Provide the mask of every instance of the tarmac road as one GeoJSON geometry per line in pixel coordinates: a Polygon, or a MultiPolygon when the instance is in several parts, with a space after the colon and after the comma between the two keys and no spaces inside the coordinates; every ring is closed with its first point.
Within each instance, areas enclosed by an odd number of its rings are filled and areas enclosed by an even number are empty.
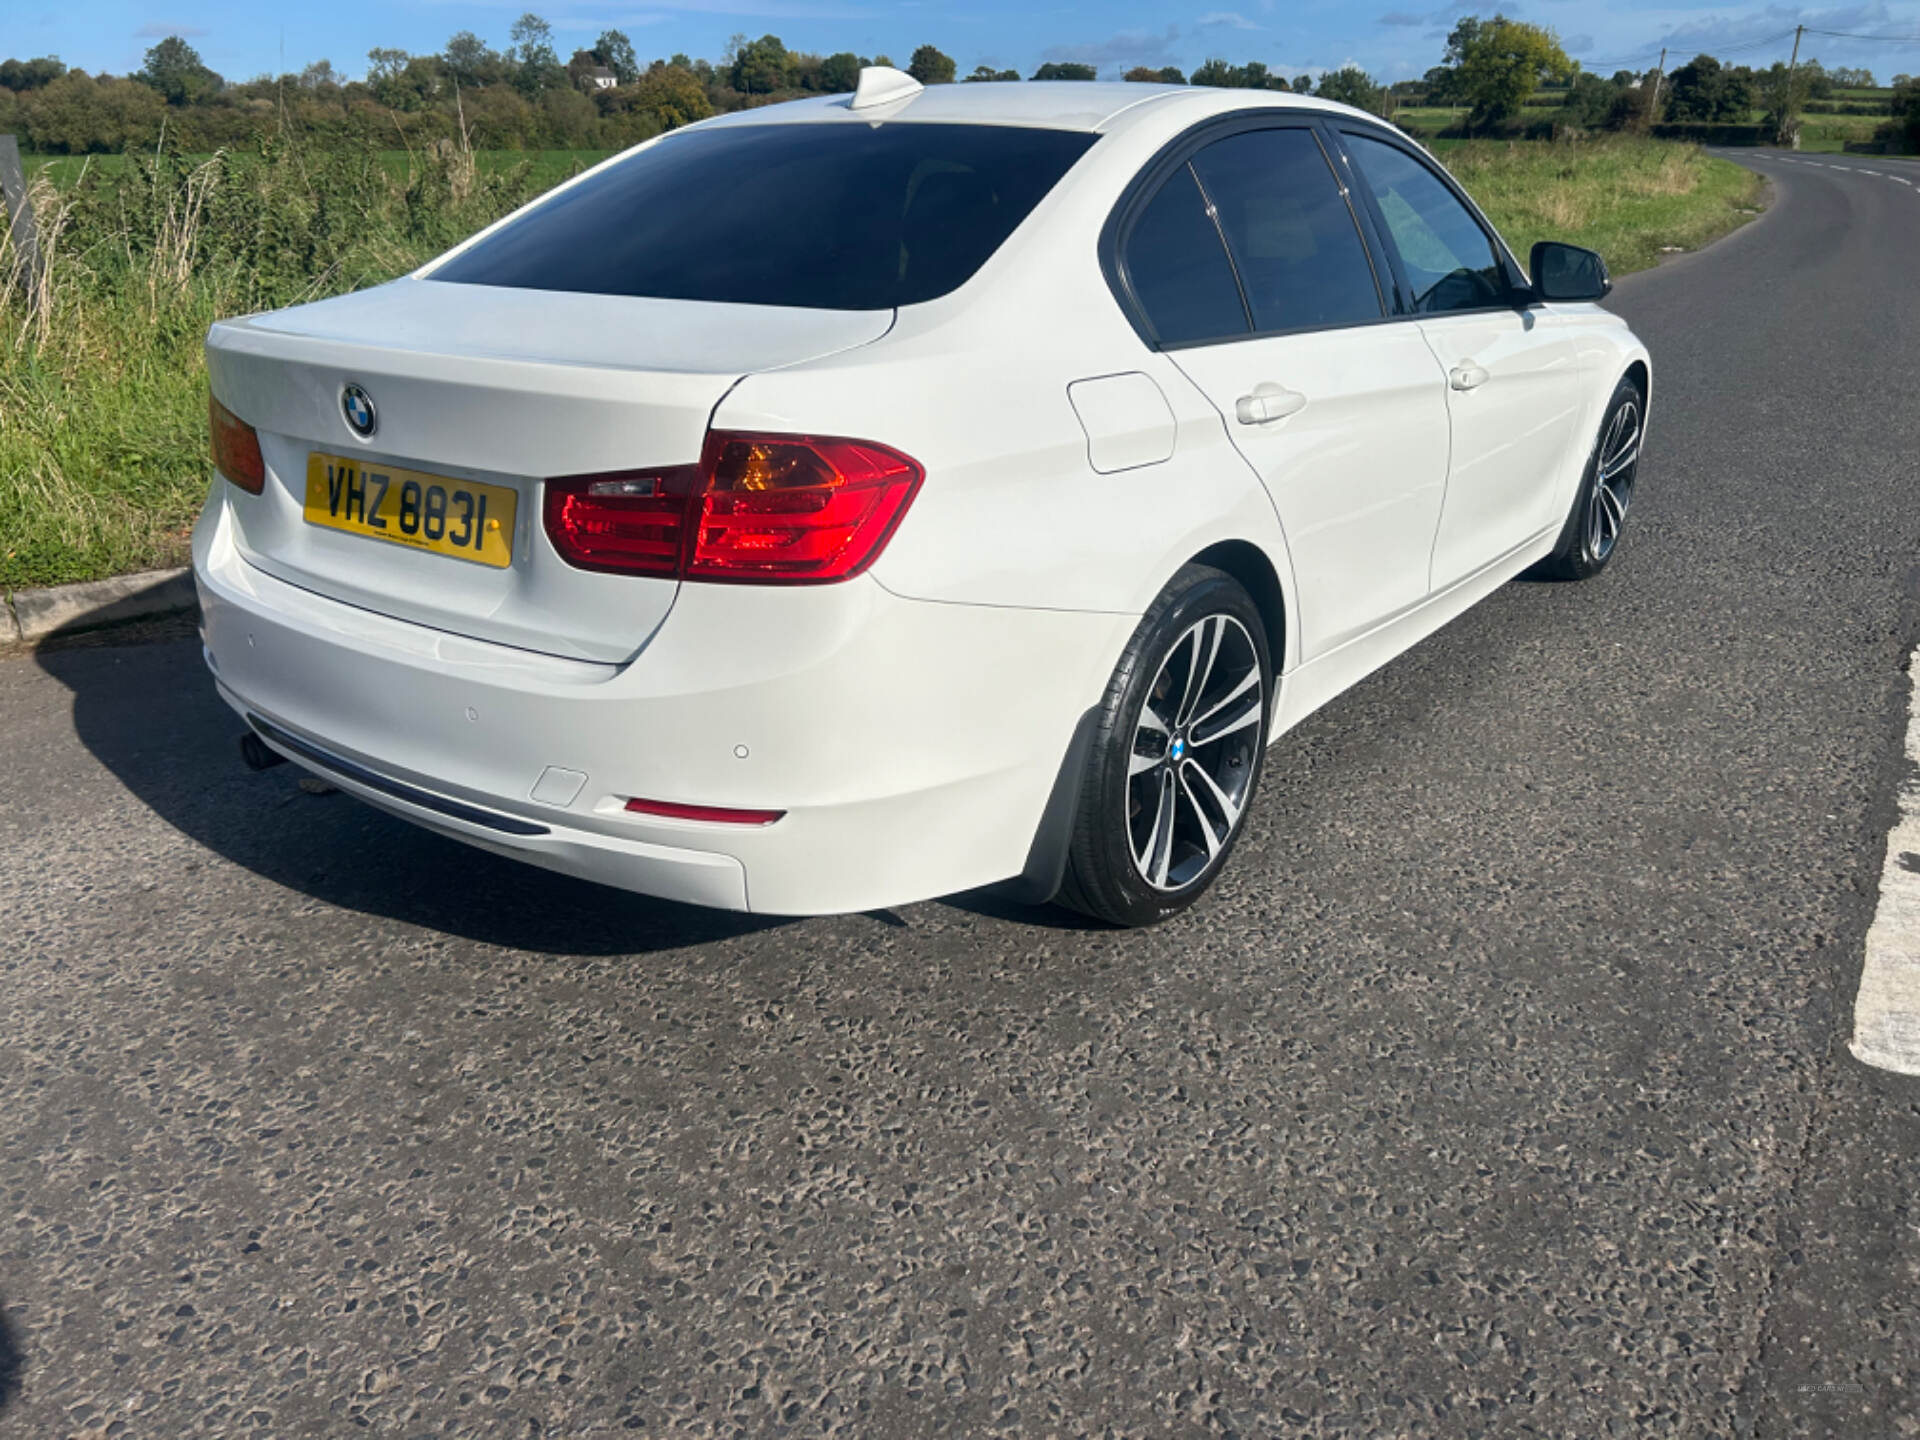
{"type": "Polygon", "coordinates": [[[1591,586],[1512,585],[1280,743],[1238,862],[1206,904],[1153,933],[1113,934],[973,896],[881,914],[783,924],[656,905],[471,853],[350,802],[301,794],[291,768],[248,775],[191,641],[73,648],[0,663],[0,1315],[0,1433],[7,1436],[768,1434],[1919,1435],[1920,1083],[1861,1067],[1844,1047],[1900,764],[1905,658],[1920,630],[1920,193],[1861,167],[1746,156],[1778,186],[1771,212],[1717,248],[1623,283],[1614,297],[1656,355],[1652,445],[1623,553],[1591,586]]]}

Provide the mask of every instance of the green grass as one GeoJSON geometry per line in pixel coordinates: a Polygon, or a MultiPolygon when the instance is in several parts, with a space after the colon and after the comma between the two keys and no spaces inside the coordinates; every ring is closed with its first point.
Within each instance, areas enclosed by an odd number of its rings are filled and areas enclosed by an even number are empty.
{"type": "Polygon", "coordinates": [[[1601,251],[1616,276],[1655,264],[1667,248],[1695,249],[1745,222],[1758,202],[1763,182],[1744,168],[1709,156],[1695,146],[1639,139],[1617,138],[1574,145],[1515,142],[1458,142],[1435,152],[1474,197],[1523,260],[1536,240],[1557,239],[1601,251]]]}
{"type": "MultiPolygon", "coordinates": [[[[411,163],[402,151],[374,157],[292,149],[239,163],[111,157],[43,181],[37,198],[53,255],[44,302],[30,310],[19,293],[0,294],[0,588],[25,588],[183,562],[192,521],[208,486],[203,335],[216,318],[360,287],[402,273],[544,188],[600,158],[599,152],[498,153],[478,159],[472,171],[445,155],[411,163]]],[[[1523,257],[1535,238],[1556,238],[1600,248],[1618,274],[1654,262],[1663,245],[1695,246],[1740,222],[1760,183],[1750,173],[1689,148],[1641,139],[1568,144],[1456,142],[1435,145],[1523,257]]],[[[11,267],[0,249],[0,292],[11,267]]]]}
{"type": "Polygon", "coordinates": [[[1880,126],[1888,123],[1889,116],[1807,115],[1800,116],[1800,149],[1821,152],[1840,152],[1848,141],[1870,141],[1880,126]]]}

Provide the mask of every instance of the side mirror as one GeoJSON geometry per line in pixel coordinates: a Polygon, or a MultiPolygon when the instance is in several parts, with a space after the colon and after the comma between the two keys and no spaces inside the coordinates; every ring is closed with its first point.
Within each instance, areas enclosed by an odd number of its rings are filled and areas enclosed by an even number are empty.
{"type": "Polygon", "coordinates": [[[1559,242],[1543,241],[1532,245],[1529,267],[1534,290],[1538,298],[1547,301],[1579,302],[1600,300],[1610,293],[1612,284],[1604,259],[1595,251],[1559,242]]]}

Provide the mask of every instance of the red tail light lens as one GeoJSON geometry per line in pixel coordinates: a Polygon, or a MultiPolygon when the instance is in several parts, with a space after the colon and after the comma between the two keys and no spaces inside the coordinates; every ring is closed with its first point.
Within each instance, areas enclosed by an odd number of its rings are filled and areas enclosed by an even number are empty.
{"type": "Polygon", "coordinates": [[[681,573],[690,500],[698,486],[699,466],[688,466],[649,472],[625,472],[547,481],[543,516],[548,534],[560,556],[578,568],[619,573],[672,577],[681,573]]]}
{"type": "Polygon", "coordinates": [[[251,494],[259,495],[263,492],[265,476],[264,461],[255,428],[240,419],[210,395],[209,400],[209,423],[213,461],[218,471],[232,483],[251,494]]]}
{"type": "Polygon", "coordinates": [[[717,581],[760,583],[826,583],[857,575],[875,560],[899,523],[925,475],[916,461],[885,446],[847,439],[712,432],[697,466],[549,480],[544,511],[547,531],[560,555],[579,568],[717,581]]]}

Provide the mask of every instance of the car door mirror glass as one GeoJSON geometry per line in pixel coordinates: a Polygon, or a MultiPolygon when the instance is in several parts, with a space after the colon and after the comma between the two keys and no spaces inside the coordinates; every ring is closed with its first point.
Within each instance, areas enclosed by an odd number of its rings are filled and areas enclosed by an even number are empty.
{"type": "Polygon", "coordinates": [[[1559,242],[1543,241],[1532,246],[1529,268],[1535,293],[1542,300],[1567,302],[1596,301],[1605,297],[1611,290],[1611,281],[1603,257],[1595,251],[1559,242]]]}

